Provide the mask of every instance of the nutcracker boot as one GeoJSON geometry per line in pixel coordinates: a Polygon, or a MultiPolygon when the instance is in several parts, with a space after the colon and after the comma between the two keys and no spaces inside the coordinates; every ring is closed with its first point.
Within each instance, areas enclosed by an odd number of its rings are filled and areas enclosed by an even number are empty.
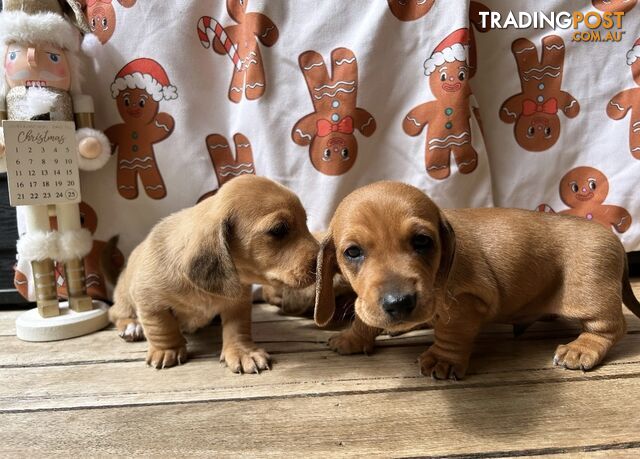
{"type": "Polygon", "coordinates": [[[19,258],[31,264],[33,280],[38,311],[43,318],[60,315],[58,303],[54,260],[58,257],[58,233],[50,230],[47,205],[41,206],[24,206],[25,212],[26,231],[18,241],[17,248],[19,258]]]}
{"type": "Polygon", "coordinates": [[[93,309],[92,299],[87,295],[84,262],[83,257],[90,252],[92,244],[92,238],[89,231],[81,227],[79,208],[78,204],[73,203],[69,204],[56,204],[56,212],[59,236],[59,261],[63,262],[69,301],[69,307],[76,312],[88,311],[93,309]]]}

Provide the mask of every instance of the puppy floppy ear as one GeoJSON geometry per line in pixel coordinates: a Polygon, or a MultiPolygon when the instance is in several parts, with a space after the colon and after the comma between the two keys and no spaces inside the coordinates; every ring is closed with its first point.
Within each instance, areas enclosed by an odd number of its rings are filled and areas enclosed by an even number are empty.
{"type": "Polygon", "coordinates": [[[439,212],[439,232],[441,247],[441,254],[439,267],[436,276],[436,283],[444,288],[448,282],[449,275],[454,263],[456,247],[456,235],[451,225],[442,212],[439,212]]]}
{"type": "Polygon", "coordinates": [[[188,260],[186,264],[186,275],[191,282],[201,289],[213,294],[229,297],[239,296],[241,292],[241,284],[229,247],[229,241],[232,231],[232,225],[229,218],[224,218],[207,228],[206,233],[199,238],[195,237],[191,242],[195,246],[193,250],[188,250],[188,260]]]}
{"type": "Polygon", "coordinates": [[[316,291],[314,320],[318,326],[323,327],[327,325],[334,315],[336,304],[333,283],[333,278],[337,271],[336,251],[332,235],[330,233],[321,243],[318,255],[316,273],[316,291]]]}

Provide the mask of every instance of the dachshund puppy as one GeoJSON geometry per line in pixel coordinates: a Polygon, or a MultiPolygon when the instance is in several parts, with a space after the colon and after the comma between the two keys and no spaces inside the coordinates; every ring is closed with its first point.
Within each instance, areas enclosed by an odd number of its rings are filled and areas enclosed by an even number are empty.
{"type": "Polygon", "coordinates": [[[306,214],[298,198],[290,190],[270,180],[252,175],[242,175],[227,183],[213,196],[192,207],[170,215],[155,226],[145,240],[132,252],[126,267],[120,276],[114,294],[115,303],[108,314],[123,338],[133,340],[142,338],[142,330],[148,341],[147,363],[156,368],[168,367],[185,362],[187,358],[186,341],[182,332],[192,332],[209,323],[216,314],[221,316],[223,344],[220,359],[234,372],[255,373],[270,367],[270,356],[262,349],[258,348],[251,338],[251,311],[252,305],[251,284],[266,284],[301,288],[313,284],[318,244],[306,227],[306,214]]]}
{"type": "Polygon", "coordinates": [[[331,318],[335,309],[331,281],[338,268],[358,295],[355,306],[356,318],[351,327],[330,339],[330,348],[342,354],[372,351],[375,338],[382,330],[402,331],[425,322],[434,327],[434,344],[419,357],[420,373],[439,379],[459,379],[466,372],[474,340],[484,324],[491,322],[526,324],[541,318],[555,315],[582,321],[583,332],[573,342],[557,347],[553,362],[570,369],[590,370],[599,363],[613,344],[625,333],[626,327],[621,307],[622,299],[635,315],[640,315],[640,306],[629,285],[625,251],[617,237],[601,225],[579,218],[512,209],[482,209],[440,210],[421,190],[402,183],[378,182],[356,190],[342,201],[332,219],[328,235],[321,245],[317,268],[315,322],[323,327],[331,318]]]}

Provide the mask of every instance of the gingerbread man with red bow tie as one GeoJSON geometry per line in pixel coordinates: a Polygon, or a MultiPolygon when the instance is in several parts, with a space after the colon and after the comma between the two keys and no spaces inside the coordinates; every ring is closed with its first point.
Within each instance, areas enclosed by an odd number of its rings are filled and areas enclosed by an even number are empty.
{"type": "Polygon", "coordinates": [[[322,56],[314,51],[306,51],[299,56],[299,64],[307,84],[313,105],[314,111],[298,121],[292,129],[292,138],[295,143],[302,146],[310,146],[309,151],[312,164],[319,172],[329,175],[340,175],[346,173],[353,165],[357,156],[357,143],[354,133],[356,129],[369,138],[376,129],[376,121],[369,112],[356,106],[358,79],[358,73],[356,57],[350,49],[338,48],[331,52],[332,72],[330,76],[322,56]]]}
{"type": "Polygon", "coordinates": [[[522,91],[506,100],[502,105],[499,113],[500,119],[506,123],[515,123],[514,132],[516,140],[520,146],[526,150],[537,152],[547,150],[556,143],[560,135],[560,125],[559,112],[571,119],[578,115],[580,108],[578,101],[569,93],[561,89],[565,49],[565,44],[559,36],[551,35],[542,38],[542,58],[538,60],[538,52],[535,45],[527,39],[521,38],[514,41],[512,45],[512,51],[517,64],[522,91]]]}

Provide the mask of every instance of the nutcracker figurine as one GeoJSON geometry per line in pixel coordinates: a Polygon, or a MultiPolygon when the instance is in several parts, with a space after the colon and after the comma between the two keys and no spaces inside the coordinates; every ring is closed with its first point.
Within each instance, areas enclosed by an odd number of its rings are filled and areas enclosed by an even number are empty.
{"type": "MultiPolygon", "coordinates": [[[[110,145],[103,133],[93,128],[93,103],[91,97],[81,93],[80,85],[82,76],[80,43],[81,35],[79,28],[85,28],[80,2],[74,0],[2,0],[3,10],[0,14],[0,58],[4,60],[0,70],[0,120],[30,120],[75,121],[78,152],[78,165],[81,170],[96,170],[105,165],[110,156],[110,145]]],[[[55,262],[63,264],[69,299],[69,308],[77,313],[93,310],[93,302],[86,292],[83,257],[92,249],[92,235],[82,228],[78,203],[64,203],[52,205],[28,205],[21,209],[27,230],[21,235],[17,245],[19,265],[30,264],[39,315],[45,318],[60,315],[56,287],[55,262]],[[56,214],[58,225],[57,231],[51,228],[49,214],[52,210],[56,214]]],[[[3,132],[0,128],[0,155],[5,162],[5,148],[3,132]]]]}

